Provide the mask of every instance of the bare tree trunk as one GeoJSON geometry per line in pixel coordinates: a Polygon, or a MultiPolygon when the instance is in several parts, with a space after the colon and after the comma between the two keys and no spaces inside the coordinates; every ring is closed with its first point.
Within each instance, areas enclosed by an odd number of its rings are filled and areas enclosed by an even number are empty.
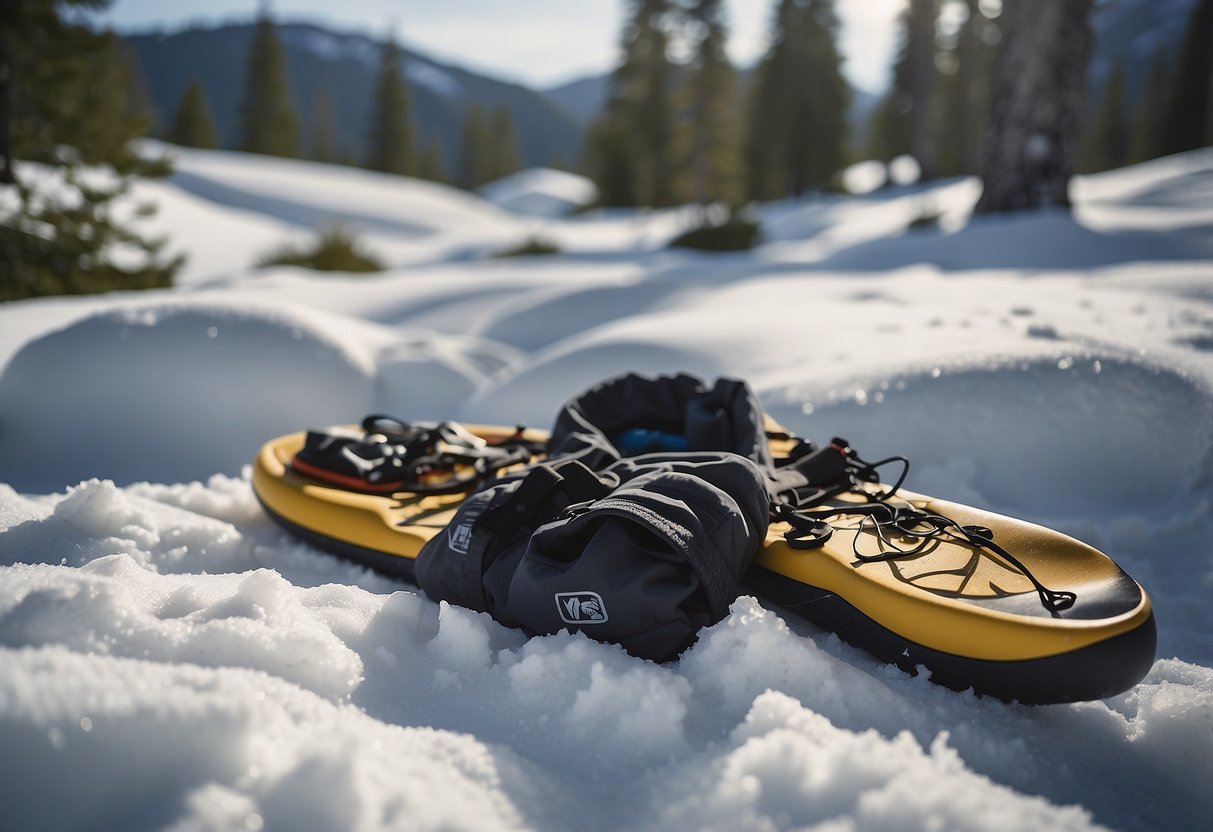
{"type": "Polygon", "coordinates": [[[968,15],[958,43],[962,90],[957,161],[958,172],[967,175],[975,173],[978,169],[980,140],[978,135],[981,97],[979,91],[983,68],[979,65],[980,41],[979,18],[981,14],[978,0],[965,0],[968,15]]]}
{"type": "Polygon", "coordinates": [[[1093,40],[1088,18],[1094,0],[1012,0],[1004,5],[1002,49],[995,66],[991,110],[984,139],[980,172],[985,188],[976,209],[979,214],[1052,206],[1069,207],[1068,187],[1083,108],[1087,68],[1093,40]]]}

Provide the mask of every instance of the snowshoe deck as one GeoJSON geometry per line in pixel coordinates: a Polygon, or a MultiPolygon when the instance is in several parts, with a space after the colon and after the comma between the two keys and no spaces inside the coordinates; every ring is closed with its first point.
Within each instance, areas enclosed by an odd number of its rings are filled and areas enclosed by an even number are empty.
{"type": "MultiPolygon", "coordinates": [[[[1064,534],[1016,519],[902,490],[897,500],[967,526],[986,527],[1004,550],[1012,553],[1042,585],[1077,596],[1072,606],[1055,611],[1042,604],[1033,581],[995,552],[942,536],[916,555],[865,563],[855,555],[873,547],[874,537],[858,518],[831,521],[835,532],[823,547],[807,550],[793,548],[785,539],[786,523],[772,523],[765,543],[746,579],[747,588],[767,600],[912,673],[924,667],[933,682],[1032,705],[1106,698],[1132,687],[1148,672],[1154,660],[1155,630],[1150,601],[1142,588],[1103,553],[1064,534]]],[[[426,540],[443,531],[462,499],[462,494],[375,494],[348,490],[293,470],[291,461],[305,443],[305,432],[272,439],[260,450],[253,464],[253,490],[271,517],[290,532],[327,551],[392,576],[413,580],[413,560],[426,540]]],[[[514,428],[469,426],[470,431],[491,441],[515,434],[514,428]]],[[[527,431],[527,439],[543,441],[543,431],[527,431]]],[[[780,440],[772,441],[773,451],[781,453],[780,440]]]]}

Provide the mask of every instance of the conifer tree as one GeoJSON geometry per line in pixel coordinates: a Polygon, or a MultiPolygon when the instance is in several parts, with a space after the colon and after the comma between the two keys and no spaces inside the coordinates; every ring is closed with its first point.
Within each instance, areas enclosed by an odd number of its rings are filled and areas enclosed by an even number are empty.
{"type": "Polygon", "coordinates": [[[603,200],[608,204],[670,205],[677,201],[672,153],[674,134],[674,69],[668,50],[674,18],[672,0],[628,0],[629,11],[622,39],[622,61],[611,76],[607,107],[598,124],[593,125],[587,140],[587,159],[603,200]]]}
{"type": "Polygon", "coordinates": [[[976,210],[981,213],[1019,210],[1048,206],[1069,207],[1068,184],[1073,171],[1075,145],[1083,111],[1086,74],[1092,43],[1089,16],[1093,0],[1019,0],[1002,6],[1002,43],[993,81],[991,110],[985,133],[980,170],[984,188],[976,210]]]}
{"type": "Polygon", "coordinates": [[[182,260],[163,257],[164,242],[141,235],[134,224],[155,210],[153,205],[136,205],[136,219],[122,222],[116,216],[115,201],[128,194],[137,177],[165,175],[169,167],[161,160],[145,158],[133,150],[130,140],[145,133],[149,122],[136,116],[139,109],[131,100],[130,70],[118,38],[111,33],[98,33],[66,19],[61,8],[96,3],[30,0],[0,5],[0,153],[4,180],[0,182],[0,301],[40,295],[166,286],[182,260]],[[47,172],[24,181],[14,161],[41,163],[47,172]]]}
{"type": "Polygon", "coordinates": [[[499,179],[514,173],[522,168],[519,158],[516,133],[513,119],[509,110],[504,105],[498,107],[494,113],[491,126],[491,139],[490,143],[491,163],[487,182],[499,179]]]}
{"type": "Polygon", "coordinates": [[[1213,0],[1199,0],[1191,13],[1177,56],[1164,116],[1162,153],[1170,154],[1198,148],[1213,143],[1213,0]]]}
{"type": "Polygon", "coordinates": [[[924,179],[935,175],[935,128],[938,121],[935,109],[939,79],[934,60],[936,52],[936,28],[939,12],[938,0],[911,0],[900,17],[901,44],[895,64],[890,89],[876,113],[873,136],[873,147],[876,157],[886,161],[903,154],[912,155],[919,163],[924,179]]]}
{"type": "Polygon", "coordinates": [[[940,11],[962,8],[962,21],[954,35],[937,40],[936,67],[937,71],[938,99],[933,127],[934,142],[937,149],[935,174],[942,176],[968,175],[977,173],[982,134],[989,107],[990,84],[999,33],[998,22],[987,15],[994,12],[976,0],[944,0],[940,11]]]}
{"type": "Polygon", "coordinates": [[[194,77],[187,86],[182,96],[166,137],[168,141],[181,146],[213,149],[218,147],[218,141],[210,108],[204,89],[200,80],[194,77]]]}
{"type": "Polygon", "coordinates": [[[638,192],[639,179],[636,161],[638,150],[636,137],[628,132],[620,119],[609,114],[601,116],[590,125],[586,139],[583,166],[597,186],[599,203],[606,207],[627,207],[641,204],[638,192]]]}
{"type": "Polygon", "coordinates": [[[690,37],[691,60],[688,66],[684,94],[686,108],[681,127],[682,166],[686,168],[689,181],[689,197],[702,206],[719,200],[732,204],[740,201],[740,138],[736,129],[736,73],[725,52],[727,33],[722,0],[689,0],[684,8],[685,25],[690,37]]]}
{"type": "Polygon", "coordinates": [[[312,103],[310,123],[310,158],[317,161],[331,163],[337,160],[338,156],[336,145],[336,119],[334,103],[330,88],[326,85],[316,93],[312,103]]]}
{"type": "Polygon", "coordinates": [[[421,178],[437,182],[448,182],[449,178],[443,153],[441,139],[437,134],[432,134],[419,160],[417,174],[421,178]]]}
{"type": "Polygon", "coordinates": [[[469,108],[462,125],[460,139],[460,149],[456,183],[464,189],[473,190],[491,180],[493,160],[493,141],[484,108],[481,102],[477,101],[469,108]]]}
{"type": "Polygon", "coordinates": [[[1129,161],[1136,163],[1155,158],[1163,154],[1163,122],[1164,106],[1169,89],[1170,71],[1167,52],[1161,48],[1155,57],[1139,98],[1133,119],[1132,135],[1130,142],[1129,161]]]}
{"type": "Polygon", "coordinates": [[[802,195],[806,190],[824,187],[845,162],[849,90],[841,73],[841,60],[834,42],[837,23],[832,0],[781,0],[777,9],[771,46],[757,69],[751,96],[752,107],[747,143],[750,195],[757,200],[802,195]]]}
{"type": "Polygon", "coordinates": [[[1103,90],[1100,104],[1087,136],[1083,156],[1083,169],[1088,172],[1097,172],[1124,166],[1128,160],[1130,139],[1125,76],[1123,64],[1118,62],[1109,75],[1103,90]]]}
{"type": "Polygon", "coordinates": [[[152,99],[138,48],[129,40],[120,41],[122,58],[128,78],[127,93],[128,111],[133,122],[145,124],[145,134],[150,135],[157,133],[161,127],[160,115],[157,111],[152,99]]]}
{"type": "Polygon", "coordinates": [[[17,23],[20,18],[15,12],[15,7],[0,6],[0,185],[17,183],[14,168],[14,160],[12,127],[13,117],[13,77],[18,68],[14,53],[14,47],[10,43],[12,36],[17,33],[17,23]]]}
{"type": "Polygon", "coordinates": [[[415,162],[408,90],[400,71],[400,50],[394,39],[389,36],[382,48],[374,104],[368,136],[367,167],[374,170],[402,175],[410,175],[415,172],[415,162]]]}
{"type": "Polygon", "coordinates": [[[287,73],[285,53],[273,22],[268,13],[263,12],[257,21],[248,55],[239,115],[240,133],[239,148],[244,151],[297,158],[300,149],[298,120],[287,73]]]}

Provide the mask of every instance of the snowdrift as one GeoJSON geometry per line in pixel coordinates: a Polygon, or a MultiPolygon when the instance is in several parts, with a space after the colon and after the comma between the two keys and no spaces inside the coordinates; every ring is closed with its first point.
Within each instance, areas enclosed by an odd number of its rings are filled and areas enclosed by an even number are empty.
{"type": "Polygon", "coordinates": [[[482,186],[479,193],[492,203],[505,210],[518,214],[552,219],[565,216],[579,208],[591,205],[597,198],[597,190],[593,183],[585,177],[564,171],[544,168],[531,168],[482,186]]]}
{"type": "Polygon", "coordinates": [[[920,185],[762,208],[769,243],[751,253],[716,257],[658,250],[688,220],[679,211],[542,220],[568,254],[511,262],[478,258],[537,222],[437,186],[235,154],[179,151],[178,177],[150,187],[165,198],[157,221],[197,262],[176,291],[0,305],[0,797],[13,828],[844,829],[1202,828],[1213,809],[1206,773],[1213,764],[1213,491],[1213,206],[1199,198],[1213,171],[1210,153],[1190,154],[1077,182],[1075,215],[963,222],[976,194],[972,182],[920,185]],[[1141,686],[1108,701],[1035,709],[950,692],[882,665],[823,633],[744,597],[676,663],[659,667],[569,633],[534,640],[290,540],[260,512],[243,467],[264,438],[386,411],[405,417],[547,424],[561,403],[590,383],[623,370],[746,376],[779,421],[819,441],[840,433],[869,454],[907,453],[914,461],[910,487],[1053,525],[1110,553],[1150,590],[1158,616],[1160,659],[1141,686]],[[369,278],[250,268],[254,253],[326,220],[333,207],[392,256],[393,270],[369,278]],[[909,230],[926,200],[943,209],[942,228],[909,230]],[[245,230],[215,251],[213,229],[245,230]]]}

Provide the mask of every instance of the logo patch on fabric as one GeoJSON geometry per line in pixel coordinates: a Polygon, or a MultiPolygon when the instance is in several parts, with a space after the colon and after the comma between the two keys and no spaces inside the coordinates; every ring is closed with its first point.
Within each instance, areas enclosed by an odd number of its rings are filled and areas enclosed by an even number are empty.
{"type": "Polygon", "coordinates": [[[472,538],[472,532],[475,522],[475,518],[468,518],[457,526],[448,527],[448,540],[450,548],[459,553],[464,555],[468,554],[469,549],[472,538]]]}
{"type": "Polygon", "coordinates": [[[472,504],[465,507],[458,516],[458,524],[453,523],[447,527],[448,544],[450,549],[462,555],[468,555],[472,543],[474,527],[484,510],[484,506],[472,504]]]}
{"type": "Polygon", "coordinates": [[[601,597],[597,593],[589,591],[556,593],[555,598],[562,620],[567,624],[602,624],[608,621],[607,611],[601,597]]]}

